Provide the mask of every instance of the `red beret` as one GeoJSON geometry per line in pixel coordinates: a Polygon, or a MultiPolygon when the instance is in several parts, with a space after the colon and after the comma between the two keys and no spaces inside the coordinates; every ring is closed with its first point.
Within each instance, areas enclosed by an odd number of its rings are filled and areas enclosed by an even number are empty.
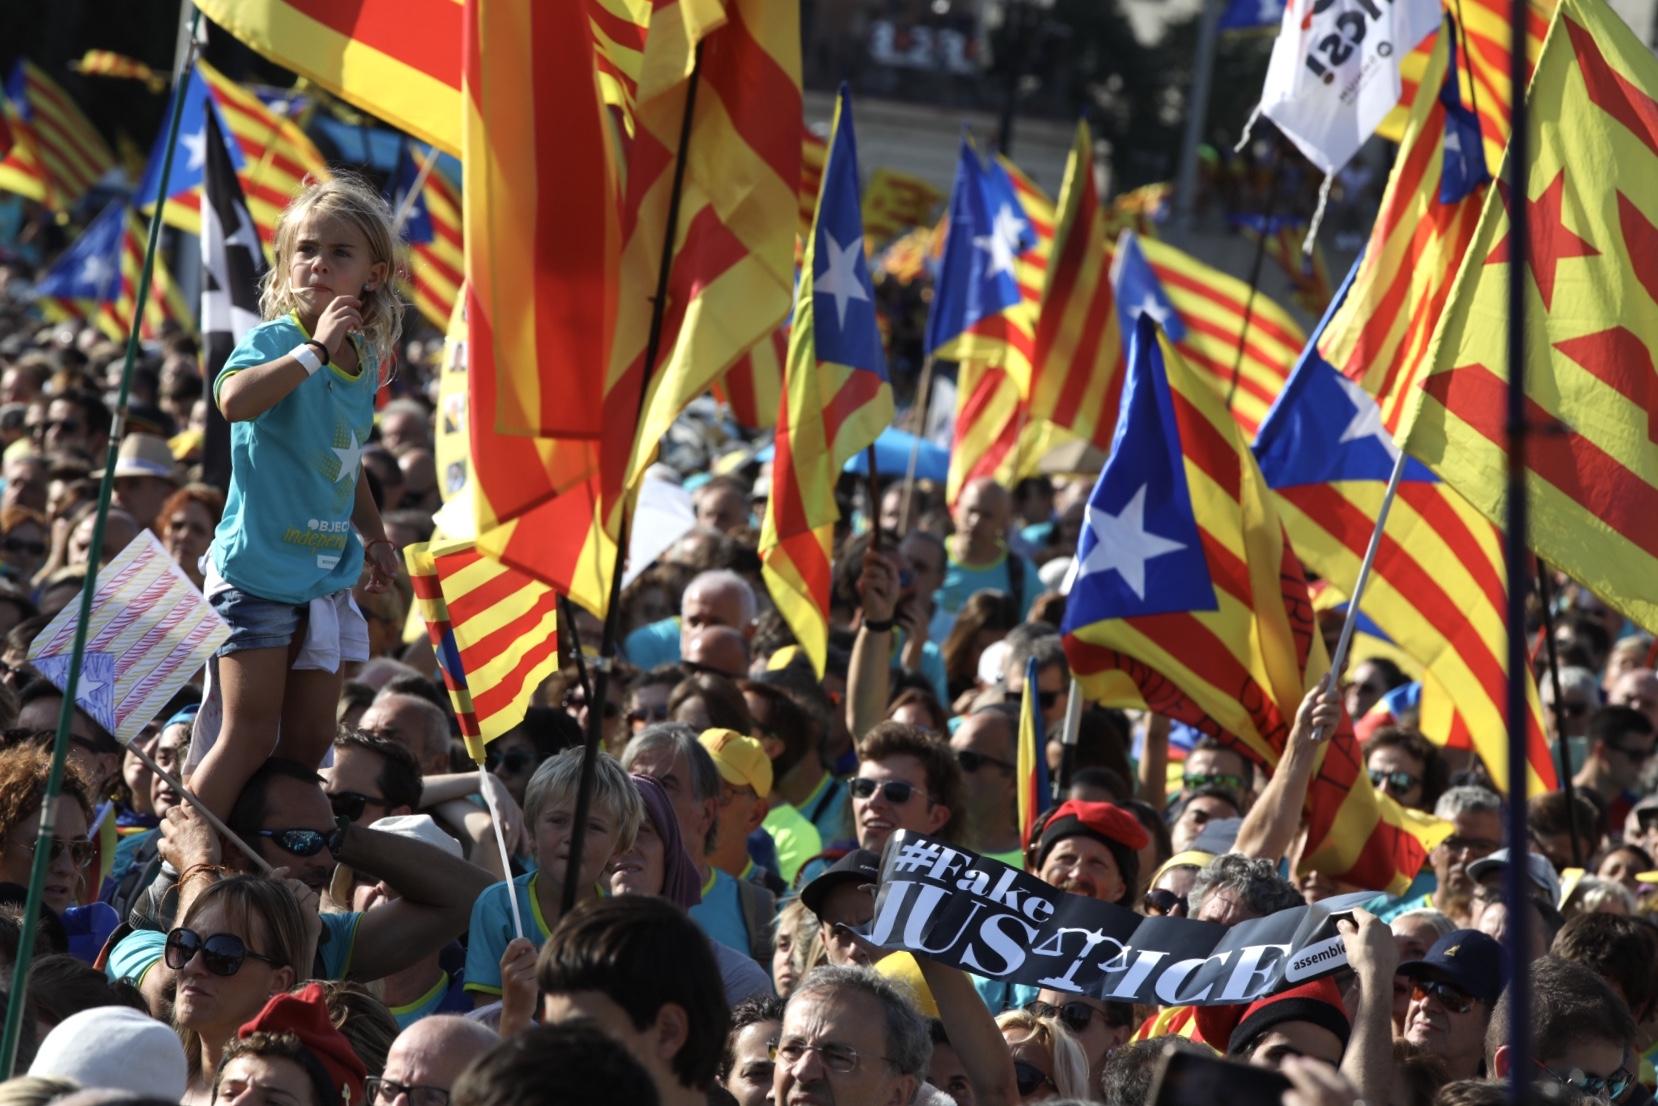
{"type": "MultiPolygon", "coordinates": [[[[293,1033],[318,1061],[334,1087],[339,1088],[342,1106],[364,1106],[366,1068],[345,1037],[330,1021],[321,984],[313,982],[293,992],[274,995],[255,1017],[240,1027],[238,1036],[244,1038],[256,1032],[293,1033]]],[[[335,1106],[332,1102],[321,1106],[335,1106]]]]}
{"type": "Polygon", "coordinates": [[[1038,851],[1038,863],[1045,859],[1048,852],[1058,841],[1071,836],[1086,835],[1109,845],[1120,845],[1136,851],[1146,846],[1150,839],[1146,830],[1132,813],[1112,803],[1069,799],[1056,808],[1043,826],[1038,851]]]}
{"type": "Polygon", "coordinates": [[[1332,977],[1326,976],[1263,996],[1252,1003],[1198,1007],[1196,1016],[1204,1042],[1234,1055],[1239,1054],[1273,1026],[1290,1021],[1304,1021],[1327,1029],[1346,1046],[1351,1029],[1340,991],[1332,977]]]}

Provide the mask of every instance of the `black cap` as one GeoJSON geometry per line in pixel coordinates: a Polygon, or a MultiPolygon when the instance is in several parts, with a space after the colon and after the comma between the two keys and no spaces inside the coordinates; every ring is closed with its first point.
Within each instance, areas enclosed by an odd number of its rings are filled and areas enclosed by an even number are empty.
{"type": "Polygon", "coordinates": [[[799,893],[800,900],[816,915],[821,915],[823,905],[832,891],[842,883],[874,884],[879,882],[880,856],[875,852],[859,848],[850,851],[805,886],[799,893]]]}
{"type": "Polygon", "coordinates": [[[1455,930],[1440,938],[1422,959],[1401,964],[1397,971],[1410,977],[1424,977],[1448,983],[1473,998],[1489,1003],[1495,1002],[1504,986],[1505,968],[1501,944],[1479,930],[1455,930]]]}

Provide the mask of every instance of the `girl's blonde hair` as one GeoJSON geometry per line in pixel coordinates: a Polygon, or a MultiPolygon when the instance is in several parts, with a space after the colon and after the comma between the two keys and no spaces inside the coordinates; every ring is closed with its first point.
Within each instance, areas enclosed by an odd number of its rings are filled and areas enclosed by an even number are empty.
{"type": "Polygon", "coordinates": [[[298,227],[312,214],[343,219],[362,231],[374,261],[387,264],[387,278],[362,296],[363,334],[374,351],[376,363],[384,363],[401,333],[405,306],[395,286],[406,270],[405,245],[396,230],[393,211],[381,194],[359,175],[338,171],[331,179],[311,182],[283,211],[276,231],[275,264],[265,273],[260,290],[260,311],[267,321],[287,314],[300,306],[290,284],[288,269],[296,244],[298,227]]]}
{"type": "Polygon", "coordinates": [[[1087,1057],[1074,1035],[1055,1018],[1036,1016],[1024,1010],[1009,1010],[996,1017],[995,1021],[1007,1038],[1009,1030],[1023,1034],[1018,1041],[1033,1039],[1047,1050],[1052,1060],[1052,1076],[1058,1096],[1062,1098],[1086,1098],[1089,1094],[1087,1057]]]}

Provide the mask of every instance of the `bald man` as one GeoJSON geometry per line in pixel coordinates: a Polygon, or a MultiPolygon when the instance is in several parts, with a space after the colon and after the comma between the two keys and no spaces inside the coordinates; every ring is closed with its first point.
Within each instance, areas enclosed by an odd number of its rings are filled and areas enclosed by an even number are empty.
{"type": "Polygon", "coordinates": [[[725,626],[711,626],[694,632],[683,647],[683,663],[693,671],[710,671],[736,680],[747,676],[750,659],[749,642],[738,630],[725,626]]]}
{"type": "Polygon", "coordinates": [[[439,775],[449,771],[449,723],[442,710],[434,704],[416,695],[383,691],[365,711],[359,722],[359,729],[395,740],[409,750],[419,765],[423,775],[439,775]]]}
{"type": "Polygon", "coordinates": [[[638,668],[647,670],[665,664],[677,664],[684,658],[686,644],[699,631],[716,626],[734,629],[746,640],[752,640],[756,627],[756,600],[753,590],[743,577],[729,570],[715,569],[698,574],[687,587],[682,597],[680,615],[639,627],[627,636],[624,646],[627,659],[638,668]]]}
{"type": "Polygon", "coordinates": [[[456,1015],[433,1015],[422,1019],[404,1029],[394,1040],[388,1053],[382,1075],[380,1093],[370,1098],[370,1105],[411,1100],[399,1098],[405,1089],[432,1088],[448,1093],[463,1071],[500,1042],[498,1034],[485,1023],[456,1015]]]}
{"type": "Polygon", "coordinates": [[[1611,684],[1607,697],[1608,705],[1629,707],[1643,714],[1653,723],[1654,730],[1658,730],[1658,674],[1649,668],[1635,668],[1624,672],[1611,684]]]}
{"type": "Polygon", "coordinates": [[[1011,498],[1006,489],[989,477],[982,477],[967,483],[951,512],[956,532],[946,541],[947,559],[944,580],[935,597],[936,608],[954,617],[974,592],[988,589],[1002,592],[1015,598],[1022,618],[1043,587],[1030,561],[1011,552],[1006,540],[1012,516],[1011,498]]]}

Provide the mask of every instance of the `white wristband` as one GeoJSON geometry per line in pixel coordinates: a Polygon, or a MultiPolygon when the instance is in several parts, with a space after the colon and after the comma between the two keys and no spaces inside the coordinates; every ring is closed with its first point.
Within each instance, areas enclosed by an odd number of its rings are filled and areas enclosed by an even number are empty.
{"type": "Polygon", "coordinates": [[[290,356],[302,365],[309,376],[313,375],[322,368],[322,362],[313,348],[307,343],[302,343],[290,350],[290,356]]]}

